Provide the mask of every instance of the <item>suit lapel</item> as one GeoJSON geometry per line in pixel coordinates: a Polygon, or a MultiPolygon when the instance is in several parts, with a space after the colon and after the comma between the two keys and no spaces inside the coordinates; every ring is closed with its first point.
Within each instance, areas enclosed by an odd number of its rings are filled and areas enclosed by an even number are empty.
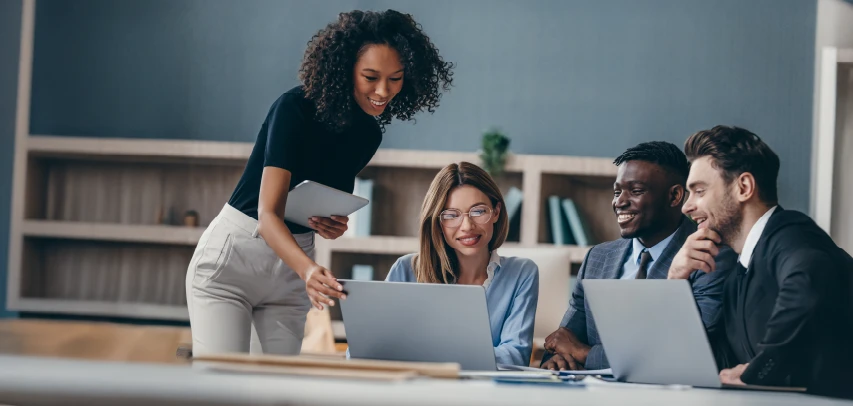
{"type": "Polygon", "coordinates": [[[677,253],[683,245],[686,240],[692,233],[696,231],[696,227],[694,223],[685,217],[684,217],[681,224],[668,244],[661,253],[659,258],[655,258],[647,275],[647,279],[666,279],[672,261],[677,253]]]}
{"type": "Polygon", "coordinates": [[[603,268],[602,279],[617,279],[621,278],[623,271],[623,266],[627,256],[631,249],[632,243],[632,239],[621,239],[616,247],[615,246],[611,254],[606,256],[603,268]]]}
{"type": "MultiPolygon", "coordinates": [[[[768,233],[762,232],[754,248],[748,264],[747,265],[746,270],[748,275],[751,275],[753,270],[755,261],[756,253],[760,248],[762,248],[768,237],[768,233]]],[[[777,205],[775,211],[773,212],[765,225],[764,230],[767,230],[773,220],[775,216],[784,211],[781,205],[777,205]]]]}

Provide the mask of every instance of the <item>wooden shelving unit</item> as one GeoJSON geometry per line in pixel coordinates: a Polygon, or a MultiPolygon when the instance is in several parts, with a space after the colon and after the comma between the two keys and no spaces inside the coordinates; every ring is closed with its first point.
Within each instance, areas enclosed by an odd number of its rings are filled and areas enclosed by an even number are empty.
{"type": "MultiPolygon", "coordinates": [[[[7,308],[16,311],[126,317],[169,320],[187,320],[184,278],[195,245],[207,225],[227,201],[253,147],[251,143],[151,139],[101,138],[30,134],[30,112],[35,1],[25,0],[23,7],[16,122],[8,275],[7,308]],[[199,213],[199,227],[180,226],[183,214],[190,209],[199,213]]],[[[351,274],[352,264],[373,265],[376,279],[382,279],[398,256],[417,251],[417,221],[422,200],[436,172],[450,162],[480,162],[476,153],[380,149],[360,176],[374,181],[371,236],[328,241],[317,238],[317,261],[342,277],[351,274]]],[[[615,237],[617,232],[610,205],[610,186],[617,170],[610,159],[560,156],[514,155],[508,158],[505,175],[496,180],[504,192],[515,186],[523,191],[523,204],[510,232],[508,247],[552,247],[547,227],[547,196],[554,194],[575,199],[598,241],[615,237]]],[[[567,246],[571,259],[564,272],[575,272],[588,248],[567,246]]],[[[332,325],[340,339],[344,334],[339,314],[332,325]]],[[[567,306],[541,297],[539,306],[567,306]]]]}
{"type": "MultiPolygon", "coordinates": [[[[75,298],[72,291],[59,298],[46,293],[64,290],[53,286],[65,280],[50,275],[65,274],[86,258],[76,258],[96,251],[102,255],[95,269],[89,269],[88,280],[113,279],[110,286],[119,286],[127,271],[116,277],[106,263],[128,261],[120,256],[140,249],[152,255],[179,247],[186,262],[205,227],[225,204],[252,148],[246,143],[92,138],[57,136],[27,135],[24,152],[24,181],[16,187],[15,195],[27,197],[13,223],[9,281],[9,306],[11,310],[187,320],[182,276],[187,264],[176,259],[150,289],[171,291],[180,298],[169,297],[170,303],[160,303],[154,294],[128,303],[105,292],[75,298]],[[192,209],[198,211],[201,223],[198,228],[178,225],[182,212],[192,209]],[[46,251],[67,253],[63,260],[43,261],[46,251]],[[171,224],[164,224],[161,218],[172,212],[171,224]]],[[[353,264],[374,265],[377,280],[384,277],[395,258],[418,250],[417,219],[423,197],[435,173],[449,162],[480,162],[475,153],[381,149],[360,176],[375,180],[372,237],[343,237],[334,241],[317,238],[317,261],[342,277],[348,277],[353,264]]],[[[507,161],[507,174],[498,179],[501,188],[518,187],[524,192],[519,225],[506,247],[552,247],[548,229],[547,198],[551,193],[575,199],[594,230],[596,241],[618,237],[610,206],[612,180],[616,169],[609,159],[581,157],[514,155],[507,161]]],[[[583,260],[587,247],[565,246],[570,251],[574,269],[583,260]]],[[[142,273],[153,267],[144,261],[135,264],[142,273]]],[[[340,319],[333,309],[333,319],[340,319]]]]}

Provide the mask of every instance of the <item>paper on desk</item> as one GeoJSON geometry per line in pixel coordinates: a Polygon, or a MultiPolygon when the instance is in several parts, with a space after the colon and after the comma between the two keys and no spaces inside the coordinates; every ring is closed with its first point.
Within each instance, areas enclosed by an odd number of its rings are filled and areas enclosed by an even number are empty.
{"type": "Polygon", "coordinates": [[[599,386],[608,387],[634,388],[655,389],[682,390],[688,390],[693,387],[689,385],[673,384],[650,384],[640,383],[622,382],[602,379],[591,376],[584,379],[584,381],[587,385],[587,387],[595,387],[599,386]]]}
{"type": "Polygon", "coordinates": [[[555,371],[538,368],[520,366],[504,364],[499,364],[498,367],[501,370],[514,371],[547,372],[556,375],[574,375],[578,376],[583,375],[606,375],[612,376],[612,369],[583,370],[575,371],[555,371]]]}
{"type": "Polygon", "coordinates": [[[514,370],[484,371],[459,371],[459,378],[492,378],[515,379],[525,379],[538,378],[557,379],[555,375],[545,370],[532,370],[534,371],[514,370]]]}
{"type": "Polygon", "coordinates": [[[559,375],[592,375],[613,376],[612,369],[608,368],[606,369],[589,370],[567,371],[559,371],[559,375]]]}

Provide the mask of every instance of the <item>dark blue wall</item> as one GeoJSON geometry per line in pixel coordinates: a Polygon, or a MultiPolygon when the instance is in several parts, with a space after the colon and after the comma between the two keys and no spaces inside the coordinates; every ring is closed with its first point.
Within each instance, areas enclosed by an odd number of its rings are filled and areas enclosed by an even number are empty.
{"type": "MultiPolygon", "coordinates": [[[[33,133],[113,137],[168,138],[252,141],[271,102],[284,90],[297,84],[297,68],[309,37],[339,12],[357,8],[382,9],[392,7],[414,15],[448,60],[458,63],[454,88],[434,115],[420,115],[417,124],[395,123],[389,127],[382,147],[472,151],[478,148],[482,131],[496,125],[512,136],[512,150],[518,153],[582,155],[612,157],[638,142],[655,139],[672,141],[680,146],[689,133],[721,123],[745,126],[763,136],[781,157],[780,195],[786,207],[808,211],[816,6],[815,0],[658,0],[538,1],[458,0],[409,1],[357,0],[292,1],[170,0],[38,0],[31,125],[33,133]]],[[[3,66],[11,64],[5,54],[16,56],[15,37],[2,37],[3,66]]],[[[4,109],[0,124],[11,129],[9,115],[4,109]]],[[[8,187],[8,172],[0,172],[0,186],[8,187]]],[[[13,11],[2,16],[17,25],[13,11]]],[[[18,1],[1,6],[19,10],[18,1]]],[[[6,23],[0,29],[15,33],[6,23]]]]}
{"type": "Polygon", "coordinates": [[[408,123],[391,125],[382,147],[473,151],[478,147],[481,131],[499,125],[512,137],[512,149],[519,153],[582,155],[610,157],[639,142],[658,138],[681,144],[691,132],[720,123],[743,125],[764,137],[784,161],[779,191],[786,207],[808,210],[816,2],[799,0],[695,0],[507,1],[485,0],[381,1],[278,1],[184,0],[180,1],[40,0],[38,4],[31,129],[36,133],[100,136],[175,138],[252,141],[271,102],[284,90],[296,84],[298,65],[309,37],[339,12],[355,8],[382,9],[392,7],[414,14],[448,60],[458,63],[455,89],[444,97],[442,105],[434,115],[421,115],[416,126],[408,123]]]}

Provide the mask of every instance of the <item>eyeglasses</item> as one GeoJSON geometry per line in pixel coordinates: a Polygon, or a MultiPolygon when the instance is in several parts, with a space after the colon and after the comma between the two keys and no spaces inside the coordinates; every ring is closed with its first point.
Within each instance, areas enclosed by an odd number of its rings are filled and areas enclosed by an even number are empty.
{"type": "Polygon", "coordinates": [[[470,209],[468,213],[463,213],[459,210],[455,209],[450,209],[442,211],[440,215],[440,221],[443,226],[448,227],[457,227],[461,225],[463,220],[463,216],[467,215],[474,223],[481,224],[487,223],[492,218],[492,209],[487,206],[482,205],[480,206],[476,206],[470,209]]]}

